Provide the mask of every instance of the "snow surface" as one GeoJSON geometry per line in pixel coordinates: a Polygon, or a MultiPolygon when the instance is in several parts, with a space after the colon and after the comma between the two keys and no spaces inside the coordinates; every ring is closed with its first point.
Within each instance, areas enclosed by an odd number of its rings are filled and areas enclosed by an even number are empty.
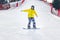
{"type": "MultiPolygon", "coordinates": [[[[45,3],[41,1],[35,0],[26,0],[22,6],[21,4],[21,6],[14,9],[4,10],[0,10],[0,40],[60,40],[60,17],[54,16],[56,15],[51,14],[50,10],[50,6],[49,6],[45,3]],[[34,18],[37,20],[35,20],[37,25],[38,26],[36,27],[41,29],[31,30],[24,30],[23,27],[24,27],[28,28],[27,27],[28,22],[27,13],[23,12],[20,11],[26,9],[27,9],[31,7],[31,5],[34,5],[35,7],[35,9],[38,15],[39,16],[34,18]]],[[[31,24],[31,26],[32,26],[32,25],[31,24]]]]}

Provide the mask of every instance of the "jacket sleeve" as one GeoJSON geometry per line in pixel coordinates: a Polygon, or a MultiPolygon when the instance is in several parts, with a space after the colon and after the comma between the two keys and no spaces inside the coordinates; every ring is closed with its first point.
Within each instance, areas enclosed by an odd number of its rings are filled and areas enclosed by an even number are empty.
{"type": "Polygon", "coordinates": [[[36,16],[38,16],[35,10],[34,12],[36,16]]]}
{"type": "Polygon", "coordinates": [[[22,10],[22,12],[28,12],[28,8],[27,10],[22,10]]]}

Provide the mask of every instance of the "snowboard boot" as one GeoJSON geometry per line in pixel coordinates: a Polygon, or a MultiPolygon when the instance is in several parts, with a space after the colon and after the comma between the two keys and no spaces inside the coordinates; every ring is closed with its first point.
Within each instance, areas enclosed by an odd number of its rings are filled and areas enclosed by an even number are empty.
{"type": "Polygon", "coordinates": [[[36,29],[36,25],[34,21],[33,26],[33,28],[36,29]]]}
{"type": "Polygon", "coordinates": [[[30,29],[30,26],[28,26],[28,29],[30,29]]]}
{"type": "Polygon", "coordinates": [[[36,27],[37,26],[33,25],[33,28],[36,29],[36,27]]]}

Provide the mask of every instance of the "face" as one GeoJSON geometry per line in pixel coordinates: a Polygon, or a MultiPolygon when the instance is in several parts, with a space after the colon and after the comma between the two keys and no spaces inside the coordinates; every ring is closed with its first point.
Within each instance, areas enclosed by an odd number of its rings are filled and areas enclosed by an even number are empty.
{"type": "Polygon", "coordinates": [[[34,10],[34,6],[31,6],[31,9],[34,10]]]}

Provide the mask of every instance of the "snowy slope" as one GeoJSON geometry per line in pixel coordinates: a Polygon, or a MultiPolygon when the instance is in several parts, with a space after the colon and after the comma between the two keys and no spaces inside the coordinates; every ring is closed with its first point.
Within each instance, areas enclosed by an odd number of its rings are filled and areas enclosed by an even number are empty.
{"type": "Polygon", "coordinates": [[[33,0],[26,0],[22,6],[21,4],[21,6],[14,9],[5,10],[1,10],[0,13],[0,40],[60,40],[60,18],[56,16],[51,14],[50,11],[50,7],[48,5],[41,1],[33,0]],[[20,11],[26,9],[30,8],[31,5],[34,5],[35,7],[36,12],[37,10],[38,17],[35,17],[36,21],[37,27],[41,29],[39,30],[24,30],[21,28],[26,27],[27,27],[28,20],[27,15],[28,14],[20,11]]]}

